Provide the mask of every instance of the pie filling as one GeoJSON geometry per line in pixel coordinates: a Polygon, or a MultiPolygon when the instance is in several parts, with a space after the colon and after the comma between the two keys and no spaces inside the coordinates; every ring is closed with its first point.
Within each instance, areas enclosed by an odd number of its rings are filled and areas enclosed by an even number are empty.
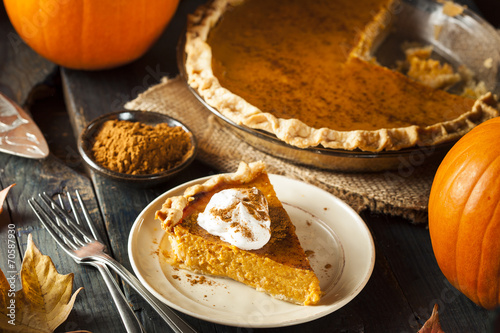
{"type": "MultiPolygon", "coordinates": [[[[370,52],[389,29],[395,1],[391,0],[347,0],[325,1],[291,0],[285,5],[279,0],[217,0],[207,7],[203,7],[190,17],[186,44],[188,83],[199,92],[206,102],[237,123],[273,133],[281,140],[299,147],[323,146],[328,148],[359,149],[374,151],[399,149],[415,145],[428,145],[456,139],[478,123],[498,115],[496,98],[489,94],[479,99],[457,96],[432,87],[432,74],[425,79],[431,84],[423,84],[400,73],[378,65],[370,56],[370,52]]],[[[435,71],[435,82],[442,79],[442,73],[435,71]]]]}

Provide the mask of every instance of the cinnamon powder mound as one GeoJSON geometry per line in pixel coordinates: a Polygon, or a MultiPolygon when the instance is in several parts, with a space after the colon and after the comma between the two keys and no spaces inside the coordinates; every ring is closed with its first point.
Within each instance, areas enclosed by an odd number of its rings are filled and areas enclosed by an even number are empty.
{"type": "Polygon", "coordinates": [[[191,149],[191,135],[183,130],[181,126],[171,127],[164,123],[151,126],[143,123],[120,120],[109,120],[103,124],[96,136],[92,151],[97,163],[113,171],[132,175],[155,174],[173,168],[182,162],[184,157],[191,149]]]}

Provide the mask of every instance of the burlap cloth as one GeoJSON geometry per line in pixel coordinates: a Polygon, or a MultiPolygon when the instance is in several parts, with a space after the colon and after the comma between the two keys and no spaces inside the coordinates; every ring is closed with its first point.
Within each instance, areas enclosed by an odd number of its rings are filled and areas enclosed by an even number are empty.
{"type": "Polygon", "coordinates": [[[318,169],[294,164],[259,151],[240,139],[224,124],[219,120],[194,96],[180,77],[170,79],[165,78],[158,84],[152,87],[124,106],[128,109],[155,111],[164,113],[181,121],[193,131],[199,143],[197,159],[222,172],[234,172],[241,160],[248,162],[259,160],[265,161],[269,173],[279,174],[313,184],[329,192],[343,200],[358,212],[368,209],[376,213],[383,213],[403,217],[414,223],[425,223],[427,219],[427,208],[428,198],[433,178],[437,167],[436,163],[390,171],[374,173],[344,173],[318,169]]]}

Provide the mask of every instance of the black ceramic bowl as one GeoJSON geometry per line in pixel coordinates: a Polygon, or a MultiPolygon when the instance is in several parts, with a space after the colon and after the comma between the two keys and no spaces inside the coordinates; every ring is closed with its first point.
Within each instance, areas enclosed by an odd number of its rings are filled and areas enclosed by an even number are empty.
{"type": "Polygon", "coordinates": [[[197,142],[191,130],[179,121],[173,118],[161,113],[146,111],[130,111],[121,111],[109,113],[99,117],[88,124],[81,134],[78,143],[78,149],[86,164],[94,171],[106,177],[119,181],[135,185],[147,187],[159,184],[169,179],[184,169],[194,160],[197,150],[197,142]],[[176,166],[172,168],[162,172],[151,174],[134,175],[116,172],[106,168],[95,161],[92,152],[92,147],[95,141],[95,136],[98,132],[102,124],[109,120],[122,120],[134,122],[140,122],[144,124],[153,126],[162,123],[166,123],[172,127],[179,126],[191,135],[191,148],[183,158],[182,162],[176,166]]]}

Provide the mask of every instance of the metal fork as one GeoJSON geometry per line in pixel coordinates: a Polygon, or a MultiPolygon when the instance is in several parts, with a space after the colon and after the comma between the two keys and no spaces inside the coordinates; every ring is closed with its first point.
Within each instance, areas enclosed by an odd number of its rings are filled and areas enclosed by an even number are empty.
{"type": "MultiPolygon", "coordinates": [[[[106,265],[96,261],[90,261],[84,263],[96,267],[101,274],[112,296],[127,332],[130,333],[145,332],[140,322],[129,305],[124,295],[106,265]]],[[[44,224],[49,232],[63,248],[67,253],[70,246],[75,250],[77,246],[82,246],[87,243],[83,243],[78,239],[70,239],[65,236],[62,239],[57,238],[55,232],[67,228],[58,215],[54,215],[56,224],[51,227],[47,226],[42,216],[48,216],[32,197],[28,202],[41,222],[44,224]],[[60,243],[61,239],[64,242],[64,246],[60,243]]],[[[75,222],[81,226],[81,220],[74,206],[73,201],[68,192],[68,200],[74,216],[75,222]]],[[[98,235],[92,224],[88,224],[94,238],[98,240],[98,235]]],[[[61,196],[59,194],[59,206],[65,211],[65,207],[61,196]]],[[[92,240],[86,237],[85,242],[88,242],[92,240]]],[[[79,200],[81,200],[80,194],[76,193],[79,200]]],[[[81,262],[72,256],[78,264],[81,262]]],[[[56,202],[51,202],[53,208],[56,202]]],[[[86,208],[84,211],[87,212],[86,208]]]]}
{"type": "MultiPolygon", "coordinates": [[[[59,205],[49,196],[45,192],[39,194],[43,207],[33,197],[27,201],[40,221],[62,249],[72,257],[77,263],[101,266],[107,266],[103,269],[111,268],[126,282],[130,285],[148,302],[176,333],[196,332],[193,328],[169,308],[160,303],[140,282],[137,278],[118,262],[106,253],[104,252],[105,247],[102,241],[99,241],[96,230],[80,195],[76,191],[76,195],[85,219],[93,235],[89,235],[81,226],[77,211],[69,192],[66,194],[75,218],[71,217],[66,210],[59,205]]],[[[121,298],[125,299],[123,293],[121,298]]],[[[127,308],[131,311],[127,303],[127,308]]],[[[116,287],[116,282],[112,279],[115,284],[116,287]]],[[[129,321],[130,325],[133,321],[129,321]]]]}

